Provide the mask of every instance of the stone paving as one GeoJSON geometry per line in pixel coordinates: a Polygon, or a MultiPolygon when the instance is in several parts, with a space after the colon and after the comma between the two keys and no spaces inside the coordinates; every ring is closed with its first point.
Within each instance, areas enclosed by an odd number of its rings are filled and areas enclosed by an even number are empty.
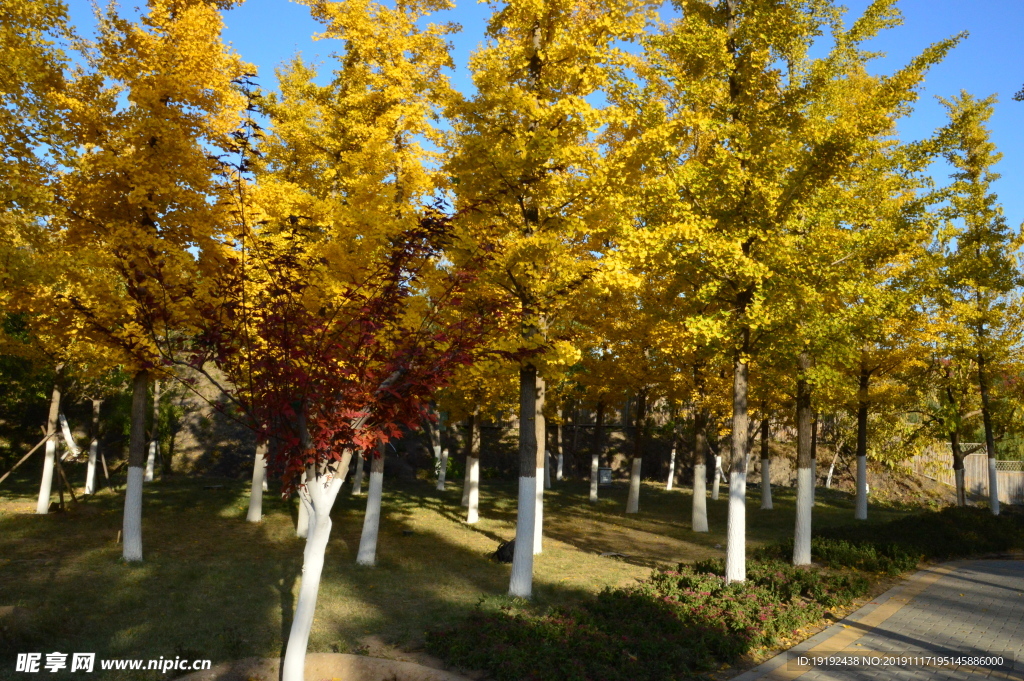
{"type": "Polygon", "coordinates": [[[972,560],[944,564],[921,571],[836,624],[773,659],[734,678],[733,681],[863,681],[954,681],[983,678],[1024,680],[1024,560],[972,560]],[[972,664],[924,664],[920,657],[983,658],[972,664]],[[804,664],[814,657],[831,657],[837,664],[829,667],[804,664]],[[869,663],[851,667],[854,657],[869,663]],[[984,658],[1001,657],[1002,664],[984,658]],[[897,665],[892,658],[903,658],[897,665]]]}

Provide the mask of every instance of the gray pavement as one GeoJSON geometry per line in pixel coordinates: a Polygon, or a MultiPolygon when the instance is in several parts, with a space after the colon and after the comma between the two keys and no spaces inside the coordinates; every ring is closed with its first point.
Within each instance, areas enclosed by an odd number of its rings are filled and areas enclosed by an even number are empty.
{"type": "Polygon", "coordinates": [[[954,681],[983,678],[1024,680],[1024,560],[974,560],[943,564],[919,572],[841,621],[773,659],[734,678],[733,681],[787,681],[798,678],[802,681],[954,681]],[[815,658],[827,660],[829,664],[813,664],[815,658]]]}

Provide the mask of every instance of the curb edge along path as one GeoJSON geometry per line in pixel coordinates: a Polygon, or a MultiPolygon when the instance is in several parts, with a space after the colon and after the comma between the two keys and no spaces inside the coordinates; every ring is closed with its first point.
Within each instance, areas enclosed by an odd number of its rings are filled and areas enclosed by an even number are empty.
{"type": "Polygon", "coordinates": [[[760,665],[734,677],[730,681],[815,681],[904,678],[909,681],[986,678],[1024,680],[1024,559],[1012,560],[966,560],[935,565],[920,571],[830,627],[760,665]],[[1013,660],[1010,669],[991,669],[976,667],[882,667],[851,669],[790,668],[787,662],[796,654],[820,655],[824,653],[872,654],[876,651],[907,655],[946,650],[971,655],[1002,655],[1013,660]]]}

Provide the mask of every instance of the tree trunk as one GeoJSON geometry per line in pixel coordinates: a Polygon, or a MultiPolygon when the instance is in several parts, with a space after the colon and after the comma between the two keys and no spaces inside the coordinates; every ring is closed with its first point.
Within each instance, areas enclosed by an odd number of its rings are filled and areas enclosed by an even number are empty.
{"type": "Polygon", "coordinates": [[[593,437],[591,471],[590,502],[597,502],[598,498],[598,490],[600,459],[602,453],[604,405],[603,400],[597,403],[595,418],[595,427],[593,437]]]}
{"type": "Polygon", "coordinates": [[[545,448],[544,459],[544,489],[548,490],[552,488],[552,476],[551,471],[552,459],[551,452],[545,448]]]}
{"type": "Polygon", "coordinates": [[[311,468],[303,476],[306,482],[300,489],[300,502],[306,510],[310,525],[304,553],[299,595],[296,604],[281,671],[281,681],[305,681],[304,666],[309,637],[314,618],[319,587],[332,525],[330,513],[348,470],[351,452],[346,450],[333,478],[328,475],[317,477],[311,468]]]}
{"type": "Polygon", "coordinates": [[[439,469],[436,486],[436,490],[443,492],[445,491],[447,467],[448,463],[449,452],[447,448],[443,448],[441,454],[439,465],[439,469]]]}
{"type": "Polygon", "coordinates": [[[148,392],[149,375],[147,371],[143,370],[136,373],[133,379],[133,384],[128,462],[128,472],[123,521],[123,559],[128,562],[141,561],[143,557],[141,520],[142,510],[142,490],[146,452],[146,412],[148,392]]]}
{"type": "Polygon", "coordinates": [[[572,450],[573,464],[573,469],[578,477],[581,473],[580,469],[579,444],[579,409],[573,409],[573,436],[571,450],[572,450]]]}
{"type": "Polygon", "coordinates": [[[722,463],[722,458],[720,454],[715,454],[713,458],[714,462],[713,479],[712,484],[711,499],[717,501],[720,496],[720,486],[723,475],[721,461],[722,463]]]}
{"type": "Polygon", "coordinates": [[[374,566],[379,530],[381,508],[385,447],[383,443],[379,443],[376,454],[371,460],[367,503],[361,537],[356,561],[358,565],[374,566]]]}
{"type": "Polygon", "coordinates": [[[766,413],[761,423],[761,509],[766,510],[773,510],[771,482],[771,462],[769,442],[770,438],[770,424],[766,413]]]}
{"type": "MultiPolygon", "coordinates": [[[[538,374],[537,379],[538,408],[535,421],[537,446],[536,459],[538,483],[545,478],[549,478],[550,472],[550,459],[545,447],[546,421],[543,415],[543,408],[546,392],[546,381],[538,374]]],[[[544,487],[538,484],[536,493],[535,525],[533,551],[535,555],[542,553],[543,543],[543,537],[544,487]]]]}
{"type": "Polygon", "coordinates": [[[96,468],[98,457],[99,435],[99,419],[102,400],[94,399],[92,400],[93,414],[90,445],[85,490],[85,494],[90,495],[95,494],[97,490],[96,479],[96,468]]]}
{"type": "MultiPolygon", "coordinates": [[[[440,419],[438,415],[437,424],[430,417],[425,417],[423,420],[426,427],[428,438],[430,442],[432,452],[435,460],[440,458],[441,450],[441,439],[439,430],[440,424],[440,419]]],[[[429,411],[429,416],[435,416],[438,414],[432,405],[429,411]]]]}
{"type": "Polygon", "coordinates": [[[674,444],[671,449],[670,456],[669,468],[666,485],[666,491],[670,491],[673,489],[676,465],[676,453],[677,449],[674,444]]]}
{"type": "Polygon", "coordinates": [[[558,420],[555,432],[555,441],[556,467],[555,480],[559,482],[563,480],[563,465],[564,461],[563,454],[563,413],[560,407],[557,412],[558,420]]]}
{"type": "Polygon", "coordinates": [[[870,375],[866,363],[862,362],[859,380],[856,455],[857,465],[855,519],[867,520],[867,487],[866,464],[867,427],[869,403],[869,387],[870,375]]]}
{"type": "Polygon", "coordinates": [[[811,474],[812,484],[812,505],[816,503],[817,469],[817,441],[818,421],[816,412],[812,411],[811,457],[812,476],[811,474]]]}
{"type": "Polygon", "coordinates": [[[355,468],[353,478],[351,494],[357,496],[362,495],[362,485],[365,472],[365,460],[361,454],[355,457],[355,468]]]}
{"type": "Polygon", "coordinates": [[[467,418],[466,427],[467,435],[464,449],[465,453],[465,471],[462,498],[460,504],[465,507],[469,505],[470,483],[471,471],[473,463],[473,459],[478,457],[479,453],[479,423],[476,411],[467,418]]]}
{"type": "Polygon", "coordinates": [[[480,470],[480,462],[479,457],[474,457],[468,460],[468,484],[469,494],[467,507],[467,515],[466,524],[472,524],[479,521],[479,492],[480,470]]]}
{"type": "Polygon", "coordinates": [[[159,405],[161,394],[161,385],[159,380],[153,380],[153,415],[151,437],[145,471],[144,481],[149,482],[153,481],[155,474],[156,460],[159,453],[159,437],[158,433],[159,423],[159,405]]]}
{"type": "Polygon", "coordinates": [[[985,359],[983,353],[979,352],[977,360],[982,412],[985,434],[985,438],[988,461],[989,493],[990,508],[993,515],[1000,515],[1000,503],[998,495],[998,478],[996,470],[996,455],[990,405],[989,387],[985,367],[985,359]]]}
{"type": "Polygon", "coordinates": [[[748,430],[748,361],[746,355],[749,350],[749,329],[744,328],[742,348],[737,352],[734,364],[732,433],[731,438],[728,517],[727,530],[726,573],[725,577],[727,582],[745,582],[745,506],[748,430]]]}
{"type": "Polygon", "coordinates": [[[642,463],[644,430],[646,415],[646,390],[639,390],[636,397],[636,417],[634,429],[633,448],[633,459],[631,468],[629,492],[627,502],[626,513],[638,513],[642,463]]]}
{"type": "Polygon", "coordinates": [[[520,463],[518,507],[514,554],[510,580],[509,596],[531,599],[532,591],[533,550],[537,503],[537,466],[538,448],[536,422],[543,405],[543,391],[539,385],[536,369],[531,365],[525,365],[520,369],[519,452],[520,463]]]}
{"type": "Polygon", "coordinates": [[[250,522],[257,523],[262,520],[262,498],[265,481],[267,450],[268,452],[268,440],[257,443],[250,490],[250,500],[246,520],[250,522]]]}
{"type": "Polygon", "coordinates": [[[950,437],[953,460],[953,466],[955,478],[957,506],[962,507],[967,506],[964,476],[964,456],[960,444],[960,434],[959,429],[955,429],[950,433],[950,437]]]}
{"type": "Polygon", "coordinates": [[[694,439],[693,454],[694,455],[692,509],[691,525],[694,532],[708,532],[708,527],[706,503],[706,482],[707,440],[706,436],[707,412],[705,408],[700,408],[695,411],[694,422],[694,439]]]}
{"type": "Polygon", "coordinates": [[[47,441],[45,447],[45,455],[40,490],[37,502],[37,514],[47,514],[49,507],[52,489],[57,440],[57,427],[60,409],[61,392],[59,386],[55,384],[52,390],[47,422],[47,441]]]}
{"type": "Polygon", "coordinates": [[[811,367],[810,355],[805,351],[799,354],[799,371],[797,383],[797,464],[798,468],[796,522],[795,529],[793,561],[794,565],[806,565],[811,563],[811,534],[813,477],[811,455],[811,441],[812,437],[811,390],[808,380],[808,373],[811,367]]]}
{"type": "MultiPolygon", "coordinates": [[[[302,538],[309,538],[310,516],[308,510],[307,505],[302,502],[301,494],[299,494],[299,505],[296,528],[296,536],[302,538]]],[[[306,477],[307,473],[304,470],[301,475],[300,484],[305,485],[307,481],[306,477]]],[[[346,464],[345,473],[348,470],[346,464]]]]}
{"type": "Polygon", "coordinates": [[[467,524],[477,523],[479,519],[478,509],[479,505],[480,461],[479,455],[480,437],[480,427],[478,419],[474,413],[470,418],[467,448],[467,478],[465,488],[465,494],[467,510],[467,524]]]}

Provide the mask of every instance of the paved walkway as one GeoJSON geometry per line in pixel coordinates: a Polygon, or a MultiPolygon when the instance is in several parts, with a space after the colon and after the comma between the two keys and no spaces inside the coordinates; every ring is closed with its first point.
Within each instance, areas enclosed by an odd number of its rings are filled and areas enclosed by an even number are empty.
{"type": "Polygon", "coordinates": [[[734,678],[733,681],[864,681],[953,681],[984,678],[1024,680],[1024,560],[976,560],[949,563],[918,572],[904,583],[888,591],[843,620],[771,660],[734,678]],[[831,664],[811,665],[814,657],[830,659],[831,664]]]}

